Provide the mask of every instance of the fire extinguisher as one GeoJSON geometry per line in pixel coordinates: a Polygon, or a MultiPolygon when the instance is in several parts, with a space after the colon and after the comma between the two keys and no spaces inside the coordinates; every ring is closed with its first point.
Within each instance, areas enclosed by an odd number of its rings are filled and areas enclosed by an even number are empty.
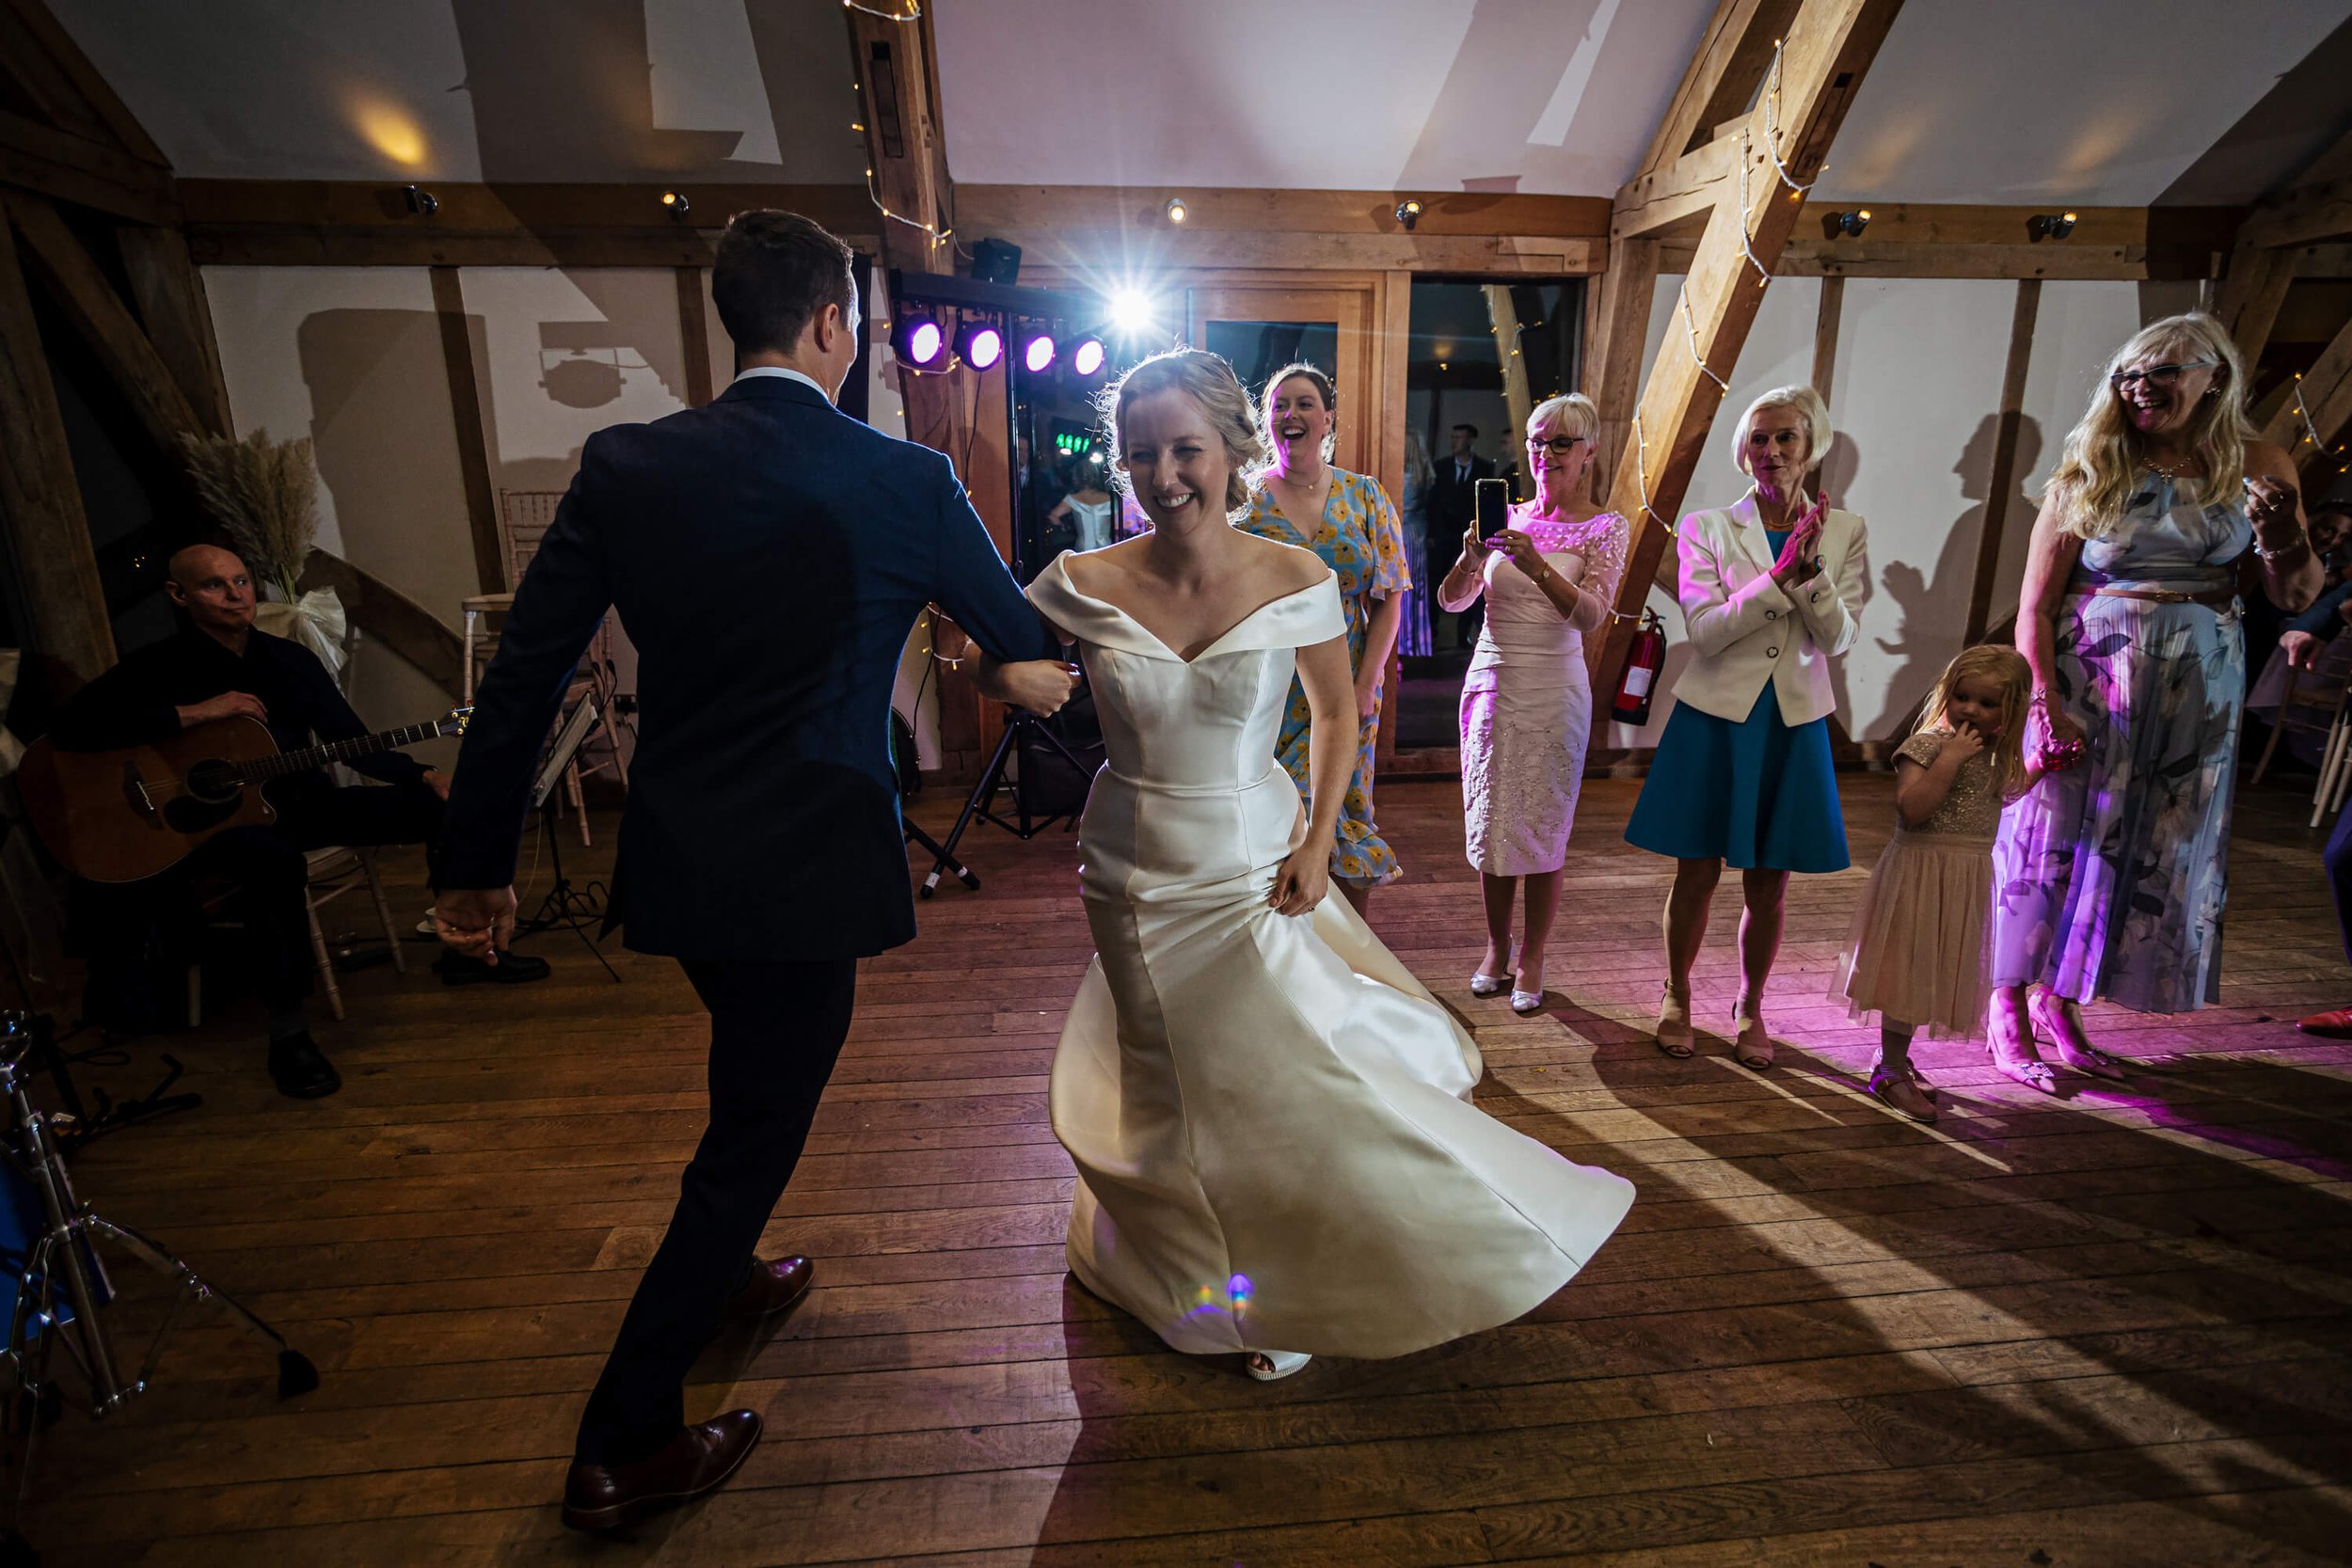
{"type": "Polygon", "coordinates": [[[1614,721],[1637,726],[1647,723],[1651,712],[1656,682],[1662,668],[1666,641],[1661,620],[1654,610],[1645,610],[1643,623],[1631,640],[1623,672],[1611,709],[1614,721]]]}

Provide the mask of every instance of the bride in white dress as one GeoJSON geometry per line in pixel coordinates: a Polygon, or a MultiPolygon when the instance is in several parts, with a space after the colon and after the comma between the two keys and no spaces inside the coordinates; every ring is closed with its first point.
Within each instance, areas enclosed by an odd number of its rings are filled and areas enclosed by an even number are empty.
{"type": "Polygon", "coordinates": [[[1079,1169],[1067,1250],[1076,1278],[1188,1354],[1246,1352],[1253,1376],[1285,1376],[1315,1354],[1395,1357],[1512,1320],[1544,1301],[1581,1269],[1629,1208],[1632,1186],[1510,1130],[1468,1102],[1483,1065],[1474,1044],[1342,899],[1326,897],[1327,857],[1354,758],[1353,689],[1335,578],[1314,553],[1236,531],[1226,518],[1248,502],[1246,471],[1265,457],[1248,398],[1221,356],[1180,349],[1136,366],[1115,393],[1113,451],[1154,528],[1151,534],[1052,562],[1028,590],[1035,605],[1081,649],[1108,749],[1081,821],[1081,890],[1098,954],[1073,1004],[1051,1076],[1052,1124],[1079,1169]],[[1311,810],[1305,815],[1273,749],[1295,668],[1312,706],[1311,810]]]}

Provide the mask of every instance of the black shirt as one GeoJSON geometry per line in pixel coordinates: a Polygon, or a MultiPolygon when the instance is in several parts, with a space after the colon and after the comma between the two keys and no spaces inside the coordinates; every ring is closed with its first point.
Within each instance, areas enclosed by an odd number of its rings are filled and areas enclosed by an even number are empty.
{"type": "MultiPolygon", "coordinates": [[[[191,626],[170,638],[131,653],[70,699],[51,729],[56,745],[72,751],[105,750],[154,741],[182,730],[177,710],[234,691],[256,696],[267,709],[269,729],[281,751],[359,736],[369,732],[316,656],[293,641],[252,629],[242,657],[191,626]]],[[[398,752],[385,752],[348,764],[358,772],[389,783],[417,780],[425,766],[398,752]]]]}

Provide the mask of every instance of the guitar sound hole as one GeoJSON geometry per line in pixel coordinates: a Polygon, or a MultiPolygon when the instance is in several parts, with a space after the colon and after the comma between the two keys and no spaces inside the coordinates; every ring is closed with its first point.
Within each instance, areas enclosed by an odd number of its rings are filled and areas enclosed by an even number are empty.
{"type": "Polygon", "coordinates": [[[232,764],[215,759],[209,759],[199,763],[190,768],[184,780],[190,795],[203,800],[217,803],[234,800],[240,787],[236,780],[232,764]]]}

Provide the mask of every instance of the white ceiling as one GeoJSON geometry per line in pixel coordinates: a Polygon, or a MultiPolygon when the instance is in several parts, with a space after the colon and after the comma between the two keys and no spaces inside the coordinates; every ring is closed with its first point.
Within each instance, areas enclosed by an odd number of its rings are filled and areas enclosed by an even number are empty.
{"type": "MultiPolygon", "coordinates": [[[[951,173],[963,182],[1369,189],[1446,188],[1607,195],[1631,174],[1714,7],[1710,0],[932,0],[951,173]]],[[[840,0],[48,0],[183,176],[218,178],[854,182],[864,166],[840,0]]],[[[1909,0],[1857,97],[1820,189],[1824,197],[1882,201],[2147,203],[2162,194],[2352,11],[2352,0],[1909,0]]],[[[2280,172],[2258,157],[2237,159],[2207,200],[2248,200],[2280,172]]],[[[2352,118],[2350,92],[2312,134],[2322,140],[2352,118]]]]}

